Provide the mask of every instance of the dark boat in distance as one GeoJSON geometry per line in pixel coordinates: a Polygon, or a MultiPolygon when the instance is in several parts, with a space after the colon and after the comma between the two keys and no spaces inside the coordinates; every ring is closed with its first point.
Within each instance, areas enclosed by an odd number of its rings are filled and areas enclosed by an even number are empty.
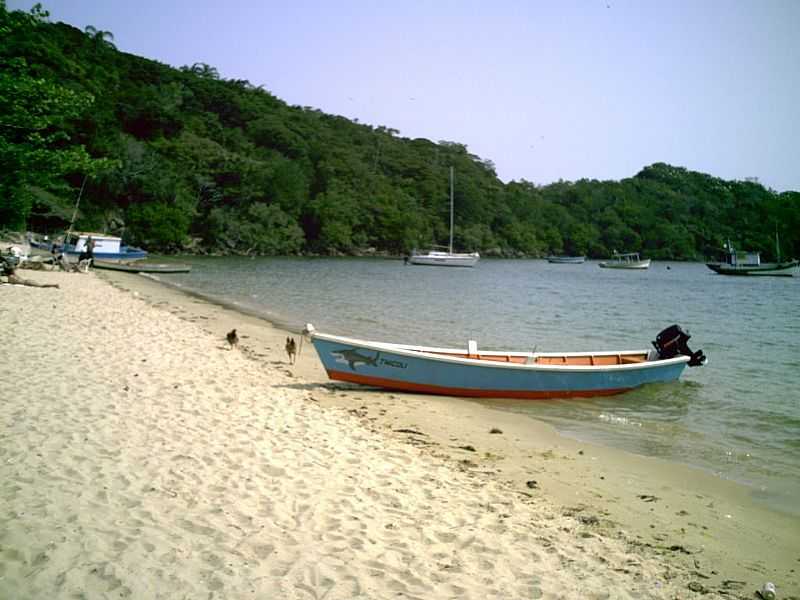
{"type": "Polygon", "coordinates": [[[793,276],[800,261],[796,260],[781,261],[779,244],[776,233],[776,240],[777,262],[761,262],[760,252],[754,251],[736,251],[729,240],[725,246],[725,254],[722,262],[706,263],[707,267],[719,274],[726,275],[751,276],[784,276],[789,277],[793,276]]]}

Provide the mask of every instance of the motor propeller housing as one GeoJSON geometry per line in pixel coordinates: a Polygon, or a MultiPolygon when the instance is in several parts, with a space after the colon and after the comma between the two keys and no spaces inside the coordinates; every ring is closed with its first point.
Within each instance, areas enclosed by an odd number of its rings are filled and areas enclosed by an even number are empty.
{"type": "Polygon", "coordinates": [[[706,363],[707,358],[701,349],[694,352],[688,347],[687,342],[692,337],[677,324],[673,324],[660,332],[652,343],[661,359],[668,359],[680,355],[690,356],[689,366],[701,366],[706,363]]]}

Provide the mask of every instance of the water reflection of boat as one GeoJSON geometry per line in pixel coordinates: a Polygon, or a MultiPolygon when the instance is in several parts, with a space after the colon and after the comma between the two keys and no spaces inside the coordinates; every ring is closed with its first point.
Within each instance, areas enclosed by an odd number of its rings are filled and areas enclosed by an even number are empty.
{"type": "Polygon", "coordinates": [[[320,333],[309,323],[304,332],[310,337],[330,379],[411,392],[470,397],[527,399],[613,395],[650,383],[675,381],[687,366],[698,366],[706,363],[702,351],[692,352],[687,345],[689,336],[676,324],[661,332],[653,343],[655,350],[639,350],[557,353],[478,350],[476,342],[470,341],[465,349],[446,349],[362,340],[320,333]]]}

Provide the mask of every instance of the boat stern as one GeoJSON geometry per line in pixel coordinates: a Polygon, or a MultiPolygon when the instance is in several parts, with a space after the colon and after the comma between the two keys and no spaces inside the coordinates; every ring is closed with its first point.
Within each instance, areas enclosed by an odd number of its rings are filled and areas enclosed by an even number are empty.
{"type": "Polygon", "coordinates": [[[658,359],[663,360],[673,358],[680,355],[688,356],[690,359],[688,363],[690,367],[702,366],[706,364],[707,358],[701,349],[694,352],[689,348],[687,343],[691,336],[678,325],[673,324],[660,332],[652,343],[658,355],[658,359]]]}

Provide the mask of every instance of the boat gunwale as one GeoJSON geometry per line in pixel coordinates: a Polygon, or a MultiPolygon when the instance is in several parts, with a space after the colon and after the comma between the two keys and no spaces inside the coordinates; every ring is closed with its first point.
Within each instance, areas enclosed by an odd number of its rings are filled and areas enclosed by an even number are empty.
{"type": "Polygon", "coordinates": [[[578,357],[639,355],[644,354],[649,356],[652,350],[647,349],[616,351],[578,352],[509,352],[493,350],[480,351],[477,358],[470,357],[468,349],[439,348],[372,341],[321,333],[314,331],[309,334],[313,342],[314,337],[327,342],[340,343],[376,351],[387,351],[403,356],[467,366],[491,367],[529,371],[579,372],[577,373],[631,371],[649,369],[689,362],[690,356],[680,355],[672,358],[649,360],[638,362],[608,365],[573,365],[545,364],[533,362],[519,363],[500,361],[480,358],[480,356],[512,356],[534,360],[540,357],[578,357]],[[462,356],[452,356],[458,354],[462,356]]]}

